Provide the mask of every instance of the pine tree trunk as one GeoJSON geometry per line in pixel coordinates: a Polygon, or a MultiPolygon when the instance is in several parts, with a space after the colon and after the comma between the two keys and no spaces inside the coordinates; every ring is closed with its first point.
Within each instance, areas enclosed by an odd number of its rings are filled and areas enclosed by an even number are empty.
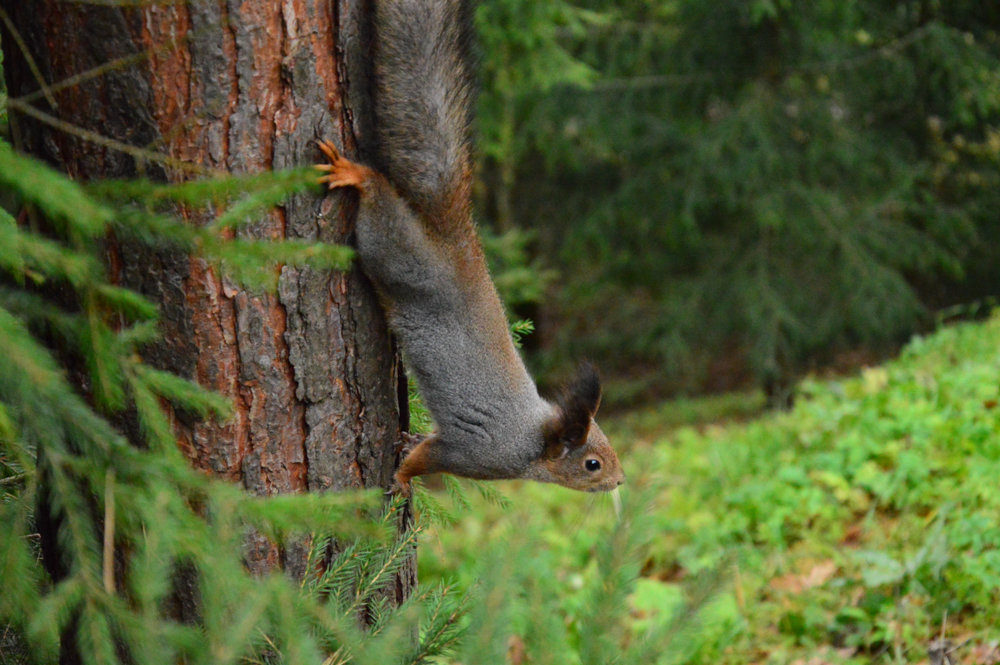
{"type": "MultiPolygon", "coordinates": [[[[332,137],[356,156],[370,134],[368,89],[368,3],[308,0],[193,0],[183,3],[130,3],[132,7],[74,4],[59,0],[0,0],[19,32],[57,104],[54,109],[43,96],[30,101],[33,107],[87,131],[214,170],[248,174],[316,161],[315,138],[332,137]],[[62,88],[59,82],[101,66],[105,71],[62,88]]],[[[395,461],[394,447],[406,408],[399,363],[372,289],[361,274],[282,267],[276,296],[243,292],[203,262],[174,252],[155,251],[109,240],[109,259],[115,278],[159,301],[165,339],[146,359],[215,389],[233,400],[236,414],[226,425],[207,424],[179,411],[172,414],[182,449],[195,466],[244,485],[249,492],[263,494],[389,486],[395,461]]],[[[142,175],[175,182],[191,176],[176,168],[137,161],[123,152],[12,109],[12,129],[21,148],[54,164],[79,180],[142,175]]],[[[347,243],[354,212],[342,196],[297,195],[241,232],[259,238],[297,238],[347,243]]],[[[249,538],[244,556],[250,570],[262,572],[281,565],[292,575],[302,574],[306,544],[283,551],[261,536],[249,538]]],[[[10,96],[15,100],[40,88],[25,57],[6,31],[3,36],[10,96]]],[[[402,602],[416,580],[412,567],[398,582],[395,601],[402,602]]],[[[194,224],[208,221],[186,211],[181,211],[194,224]]]]}

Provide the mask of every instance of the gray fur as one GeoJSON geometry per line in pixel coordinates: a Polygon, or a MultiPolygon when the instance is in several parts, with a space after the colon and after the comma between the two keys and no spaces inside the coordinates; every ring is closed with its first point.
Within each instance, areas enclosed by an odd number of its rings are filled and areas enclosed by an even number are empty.
{"type": "Polygon", "coordinates": [[[554,416],[554,407],[540,397],[518,354],[506,326],[497,331],[488,327],[490,321],[504,320],[501,303],[484,267],[477,285],[462,281],[452,260],[428,234],[419,217],[402,197],[384,182],[380,188],[363,197],[357,232],[357,246],[362,268],[376,284],[408,364],[419,385],[421,394],[437,425],[439,438],[434,447],[436,461],[441,467],[459,475],[480,478],[509,478],[521,476],[530,462],[538,458],[543,450],[543,424],[554,416]]]}

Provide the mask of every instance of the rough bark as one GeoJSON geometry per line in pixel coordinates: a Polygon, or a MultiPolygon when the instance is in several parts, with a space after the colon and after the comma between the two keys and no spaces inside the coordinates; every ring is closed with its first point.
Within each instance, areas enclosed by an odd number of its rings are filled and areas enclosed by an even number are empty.
{"type": "MultiPolygon", "coordinates": [[[[52,84],[97,67],[108,66],[103,74],[55,91],[56,109],[39,97],[32,104],[64,121],[110,138],[221,172],[250,173],[299,165],[318,158],[313,142],[320,137],[338,137],[348,154],[362,152],[369,129],[368,4],[333,0],[193,0],[187,2],[129,3],[130,7],[73,4],[59,0],[0,0],[27,44],[46,82],[52,84]]],[[[155,298],[161,306],[165,340],[148,357],[153,363],[192,378],[234,399],[235,416],[224,426],[196,420],[183,413],[172,413],[182,448],[193,464],[263,495],[390,485],[400,424],[398,360],[371,287],[356,269],[346,273],[282,267],[276,296],[243,292],[200,259],[111,241],[109,259],[118,280],[155,298]]],[[[49,126],[23,115],[13,119],[20,146],[82,180],[141,175],[174,181],[190,177],[178,169],[138,162],[121,152],[49,126]]],[[[353,212],[348,197],[305,194],[296,196],[240,232],[259,238],[300,238],[348,243],[353,212]]],[[[263,571],[282,564],[291,574],[301,574],[305,546],[284,552],[261,536],[248,539],[245,557],[250,570],[263,571]]],[[[6,64],[11,98],[27,95],[40,87],[5,33],[6,64]]],[[[412,568],[398,584],[397,601],[401,601],[415,581],[412,568]]],[[[182,210],[192,224],[206,222],[196,215],[182,210]]]]}

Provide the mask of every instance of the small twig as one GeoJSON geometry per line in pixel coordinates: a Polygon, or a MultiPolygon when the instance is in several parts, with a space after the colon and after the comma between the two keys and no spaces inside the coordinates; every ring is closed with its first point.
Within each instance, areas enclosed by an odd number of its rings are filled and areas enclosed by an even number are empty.
{"type": "Polygon", "coordinates": [[[743,582],[740,567],[737,561],[733,563],[734,583],[734,588],[737,605],[741,613],[745,614],[746,610],[745,591],[744,593],[743,582]]]}
{"type": "Polygon", "coordinates": [[[691,74],[641,75],[600,80],[582,90],[588,93],[604,93],[625,90],[637,90],[666,87],[709,80],[719,77],[718,73],[697,73],[691,74]]]}
{"type": "MultiPolygon", "coordinates": [[[[149,57],[148,53],[140,52],[112,60],[90,69],[71,76],[35,91],[20,96],[14,99],[24,103],[30,103],[43,96],[49,99],[52,94],[94,78],[98,78],[106,73],[141,62],[149,57]]],[[[49,102],[55,106],[54,100],[49,102]]]]}
{"type": "MultiPolygon", "coordinates": [[[[55,93],[78,84],[100,77],[107,73],[119,70],[168,53],[173,49],[197,36],[205,34],[207,27],[193,32],[188,31],[179,36],[175,35],[152,50],[141,51],[114,59],[50,84],[46,87],[17,97],[19,101],[29,103],[46,94],[46,90],[55,93]]],[[[108,0],[59,0],[72,4],[91,4],[121,6],[135,5],[142,6],[169,6],[187,3],[189,0],[108,0]]],[[[228,18],[224,25],[228,26],[228,18]]]]}
{"type": "Polygon", "coordinates": [[[114,542],[115,520],[114,491],[114,471],[109,468],[106,474],[105,491],[105,504],[103,550],[103,580],[105,589],[109,594],[113,594],[115,590],[114,579],[114,542]]]}
{"type": "Polygon", "coordinates": [[[24,473],[20,473],[1,479],[0,480],[0,486],[12,485],[26,478],[28,474],[24,473]]]}
{"type": "MultiPolygon", "coordinates": [[[[0,18],[10,32],[14,40],[25,59],[25,61],[39,85],[41,91],[44,95],[49,103],[54,109],[59,107],[54,97],[49,90],[46,82],[42,74],[23,39],[6,12],[0,7],[0,18]]],[[[12,100],[8,100],[9,105],[12,100]]]]}
{"type": "Polygon", "coordinates": [[[968,644],[973,639],[970,637],[960,643],[955,644],[950,640],[945,637],[946,632],[947,610],[943,613],[941,629],[939,638],[934,640],[928,644],[927,650],[929,659],[932,665],[953,665],[954,661],[952,660],[951,655],[968,644]]]}
{"type": "Polygon", "coordinates": [[[10,108],[20,113],[34,118],[50,126],[82,139],[129,155],[141,161],[158,163],[183,172],[199,175],[209,175],[222,176],[227,174],[221,171],[217,171],[156,152],[133,146],[117,140],[106,137],[55,117],[17,99],[8,99],[8,104],[10,108]]]}
{"type": "Polygon", "coordinates": [[[190,0],[58,0],[66,4],[85,4],[101,6],[129,7],[171,6],[188,3],[190,0]]]}
{"type": "MultiPolygon", "coordinates": [[[[723,75],[719,72],[699,72],[687,74],[642,75],[600,80],[581,90],[586,93],[602,93],[626,90],[638,90],[667,87],[692,83],[710,81],[723,75]]],[[[789,67],[788,74],[816,71],[828,71],[855,68],[880,57],[889,57],[921,38],[929,31],[929,24],[916,29],[881,46],[855,56],[837,60],[819,60],[803,63],[797,66],[789,67]]]]}

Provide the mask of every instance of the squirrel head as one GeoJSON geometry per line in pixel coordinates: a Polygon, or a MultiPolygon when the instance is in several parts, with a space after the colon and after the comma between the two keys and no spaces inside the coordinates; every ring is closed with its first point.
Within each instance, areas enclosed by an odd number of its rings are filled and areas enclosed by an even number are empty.
{"type": "Polygon", "coordinates": [[[601,399],[601,385],[597,372],[591,364],[585,363],[580,366],[575,378],[566,386],[555,401],[555,415],[544,425],[543,432],[545,448],[541,462],[546,469],[550,480],[569,488],[584,491],[611,491],[624,482],[624,474],[619,461],[607,438],[593,419],[601,399]]]}

